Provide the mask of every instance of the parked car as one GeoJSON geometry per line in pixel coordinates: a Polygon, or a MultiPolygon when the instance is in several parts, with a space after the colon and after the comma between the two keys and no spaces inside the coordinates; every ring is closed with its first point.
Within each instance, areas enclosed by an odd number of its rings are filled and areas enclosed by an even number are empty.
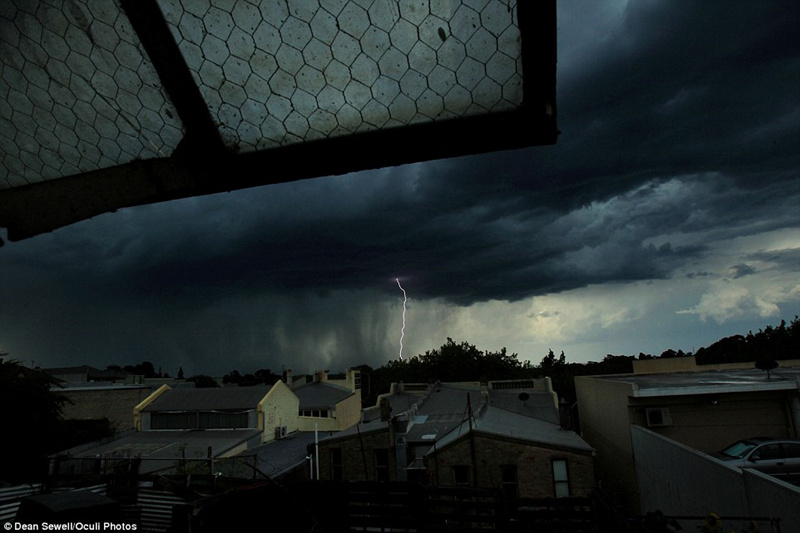
{"type": "Polygon", "coordinates": [[[717,459],[744,468],[751,468],[794,484],[800,484],[800,439],[779,439],[760,437],[740,440],[714,455],[717,459]]]}

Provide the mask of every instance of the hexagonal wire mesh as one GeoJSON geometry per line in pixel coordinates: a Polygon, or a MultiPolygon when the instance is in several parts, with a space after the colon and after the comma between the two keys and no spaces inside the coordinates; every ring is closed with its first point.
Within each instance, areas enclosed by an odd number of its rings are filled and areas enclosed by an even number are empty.
{"type": "MultiPolygon", "coordinates": [[[[522,104],[522,68],[520,38],[515,1],[498,0],[158,0],[162,12],[226,146],[237,151],[257,151],[321,138],[512,109],[522,104]]],[[[0,7],[0,190],[153,157],[169,156],[181,140],[185,130],[134,30],[116,0],[5,0],[0,7]]]]}
{"type": "Polygon", "coordinates": [[[0,189],[121,164],[135,159],[169,155],[182,137],[182,127],[169,100],[160,88],[159,80],[128,21],[114,2],[59,2],[7,1],[0,5],[0,149],[3,155],[0,165],[0,189]]]}

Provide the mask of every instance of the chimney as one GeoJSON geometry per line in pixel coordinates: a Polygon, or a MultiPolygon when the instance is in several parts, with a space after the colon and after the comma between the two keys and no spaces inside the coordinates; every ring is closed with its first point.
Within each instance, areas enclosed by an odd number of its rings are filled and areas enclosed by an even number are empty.
{"type": "Polygon", "coordinates": [[[315,371],[314,377],[314,381],[315,383],[319,383],[326,382],[328,377],[328,374],[326,370],[317,370],[319,371],[315,371]]]}
{"type": "Polygon", "coordinates": [[[290,369],[286,369],[285,372],[285,382],[287,386],[291,389],[293,385],[293,381],[292,370],[290,369]]]}

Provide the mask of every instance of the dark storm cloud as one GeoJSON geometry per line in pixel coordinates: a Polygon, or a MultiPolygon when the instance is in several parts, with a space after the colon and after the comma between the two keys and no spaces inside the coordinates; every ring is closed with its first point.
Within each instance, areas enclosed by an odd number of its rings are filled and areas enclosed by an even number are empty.
{"type": "Polygon", "coordinates": [[[608,37],[608,46],[596,48],[594,61],[560,79],[559,108],[563,131],[559,149],[572,157],[554,173],[570,181],[604,180],[604,184],[576,191],[576,198],[615,190],[613,186],[624,188],[643,177],[715,171],[748,178],[773,172],[777,178],[797,168],[799,152],[794,148],[800,123],[798,101],[790,87],[800,83],[800,36],[792,29],[798,22],[798,7],[787,2],[629,2],[619,31],[608,37]]]}
{"type": "MultiPolygon", "coordinates": [[[[792,3],[768,2],[700,3],[688,2],[630,2],[602,47],[587,48],[589,56],[574,59],[577,66],[560,64],[559,105],[562,134],[558,145],[451,160],[277,186],[151,208],[130,227],[97,244],[95,231],[57,259],[102,281],[106,272],[136,294],[192,293],[193,288],[296,290],[303,287],[321,291],[375,287],[396,276],[416,277],[418,297],[440,297],[462,305],[486,299],[513,299],[600,282],[661,277],[669,274],[669,258],[699,250],[657,248],[644,242],[653,233],[683,230],[699,220],[710,226],[763,215],[753,201],[772,202],[764,189],[771,181],[796,176],[800,155],[796,147],[800,116],[796,90],[800,83],[800,35],[796,30],[797,9],[792,3]],[[701,198],[684,198],[678,204],[666,196],[683,191],[656,190],[659,183],[677,176],[701,198]],[[586,207],[621,194],[625,211],[586,207]],[[737,190],[759,186],[740,206],[729,202],[745,199],[737,190]]],[[[560,25],[586,24],[578,11],[560,10],[560,25]]]]}
{"type": "MultiPolygon", "coordinates": [[[[440,161],[280,185],[126,210],[5,247],[0,254],[4,275],[0,310],[14,325],[10,349],[45,328],[39,350],[54,352],[74,334],[86,352],[113,349],[126,364],[144,350],[171,352],[173,360],[225,370],[228,353],[250,358],[269,357],[275,369],[288,349],[318,363],[346,345],[354,361],[390,351],[385,335],[397,318],[384,303],[398,298],[395,277],[405,281],[413,299],[438,299],[459,305],[490,300],[513,300],[601,283],[668,278],[685,263],[708,252],[702,243],[680,241],[682,234],[703,233],[716,239],[798,225],[800,105],[796,92],[800,84],[800,9],[792,2],[631,2],[589,43],[566,42],[559,68],[558,107],[561,136],[557,145],[440,161]]],[[[580,39],[591,23],[582,3],[558,2],[562,39],[580,39]]]]}

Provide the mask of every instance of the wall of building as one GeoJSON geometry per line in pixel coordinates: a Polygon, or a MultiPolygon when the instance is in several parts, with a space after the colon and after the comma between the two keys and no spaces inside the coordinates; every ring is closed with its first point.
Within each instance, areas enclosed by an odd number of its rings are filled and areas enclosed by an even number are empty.
{"type": "Polygon", "coordinates": [[[326,432],[331,431],[341,431],[353,426],[361,420],[361,399],[359,390],[354,394],[338,403],[328,416],[323,418],[319,417],[298,416],[298,426],[301,431],[313,431],[317,430],[326,432]]]}
{"type": "MultiPolygon", "coordinates": [[[[396,464],[394,454],[394,444],[391,439],[388,424],[384,423],[385,430],[357,435],[351,435],[346,438],[320,442],[320,454],[319,458],[320,478],[324,480],[333,480],[333,470],[331,460],[332,455],[331,449],[341,449],[342,465],[342,479],[349,481],[376,481],[376,472],[375,449],[388,450],[388,469],[390,481],[396,481],[396,464]]],[[[377,425],[381,422],[372,422],[377,425]]]]}
{"type": "Polygon", "coordinates": [[[632,424],[647,427],[646,412],[647,407],[665,407],[669,409],[671,424],[664,427],[648,427],[654,432],[703,452],[712,453],[720,450],[738,440],[755,436],[778,437],[790,437],[792,433],[792,424],[786,401],[788,395],[785,391],[757,392],[709,395],[680,396],[660,398],[630,398],[630,419],[632,424]]]}
{"type": "Polygon", "coordinates": [[[643,428],[633,426],[631,430],[642,512],[661,510],[665,515],[704,516],[712,512],[722,516],[781,517],[781,531],[800,531],[800,488],[779,481],[754,471],[742,470],[725,464],[709,456],[643,428]]]}
{"type": "Polygon", "coordinates": [[[577,399],[581,428],[581,435],[596,451],[596,479],[612,496],[616,496],[635,513],[638,506],[638,499],[636,495],[636,473],[632,458],[632,447],[630,437],[630,421],[628,417],[628,395],[632,393],[631,383],[613,380],[613,376],[605,376],[603,380],[586,377],[575,377],[577,399]]]}
{"type": "MultiPolygon", "coordinates": [[[[669,373],[673,372],[729,370],[741,369],[743,370],[755,368],[753,362],[732,363],[701,365],[697,365],[694,357],[681,357],[661,359],[639,360],[633,360],[633,374],[669,373]]],[[[800,360],[783,360],[779,361],[780,367],[795,367],[800,366],[800,360]]]]}
{"type": "Polygon", "coordinates": [[[262,430],[262,443],[270,442],[276,439],[276,428],[285,426],[287,433],[298,431],[300,427],[298,414],[299,410],[299,399],[284,382],[277,381],[259,404],[259,410],[261,422],[258,428],[262,430]]]}
{"type": "Polygon", "coordinates": [[[65,397],[70,401],[63,405],[63,414],[65,419],[96,419],[107,418],[118,432],[134,428],[133,409],[143,400],[150,395],[150,387],[105,387],[103,388],[83,388],[61,389],[57,392],[65,397]]]}
{"type": "Polygon", "coordinates": [[[328,374],[326,381],[332,384],[341,386],[353,391],[360,390],[360,370],[354,369],[347,369],[344,379],[331,378],[328,374]]]}
{"type": "Polygon", "coordinates": [[[425,458],[430,484],[446,487],[455,485],[454,466],[468,466],[474,475],[478,488],[502,488],[503,468],[508,465],[517,465],[517,495],[522,498],[542,498],[555,497],[555,489],[552,464],[553,460],[562,459],[567,461],[569,477],[570,496],[577,497],[588,496],[595,484],[593,458],[591,454],[543,447],[527,442],[500,437],[475,434],[472,443],[469,435],[425,458]]]}

